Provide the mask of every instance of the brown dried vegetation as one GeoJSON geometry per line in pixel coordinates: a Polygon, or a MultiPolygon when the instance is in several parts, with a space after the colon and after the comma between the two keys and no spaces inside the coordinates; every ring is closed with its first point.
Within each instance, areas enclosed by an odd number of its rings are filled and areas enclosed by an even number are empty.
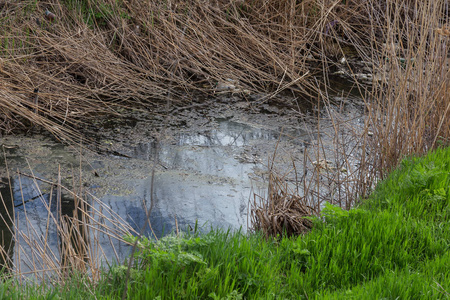
{"type": "Polygon", "coordinates": [[[75,141],[79,134],[66,128],[77,128],[99,114],[116,114],[122,108],[143,108],[151,112],[154,106],[169,98],[174,101],[182,94],[196,92],[211,94],[217,82],[229,79],[236,80],[249,91],[279,92],[286,89],[303,96],[313,94],[317,86],[313,75],[320,71],[319,64],[327,58],[323,53],[340,51],[339,42],[344,40],[348,43],[361,38],[353,32],[358,29],[349,25],[358,20],[358,5],[327,1],[206,1],[133,1],[120,3],[110,0],[86,2],[75,1],[43,3],[30,1],[4,2],[0,7],[2,19],[0,65],[2,92],[0,107],[4,116],[0,129],[9,132],[15,128],[26,128],[30,123],[42,126],[60,138],[75,141]],[[44,18],[44,12],[47,8],[57,16],[52,22],[44,18]],[[38,102],[34,104],[35,88],[39,89],[38,102]],[[334,30],[339,27],[339,36],[334,30]]]}
{"type": "MultiPolygon", "coordinates": [[[[320,176],[302,177],[304,190],[293,196],[277,176],[273,175],[267,203],[261,207],[268,214],[255,213],[255,227],[274,235],[282,230],[302,232],[309,224],[302,215],[319,212],[321,202],[334,195],[338,197],[332,201],[348,208],[371,190],[376,179],[383,178],[404,156],[416,153],[422,154],[450,140],[450,122],[448,50],[448,0],[370,1],[293,0],[195,1],[126,1],[102,0],[85,2],[53,0],[49,3],[28,1],[1,1],[0,9],[0,131],[6,133],[36,125],[44,128],[59,138],[69,142],[78,142],[82,134],[80,130],[100,115],[120,115],[123,109],[142,109],[151,114],[161,103],[187,101],[193,93],[212,94],[217,83],[230,79],[238,81],[247,91],[268,93],[266,100],[282,91],[290,91],[294,97],[314,97],[327,104],[327,92],[319,92],[318,85],[330,90],[327,74],[349,46],[372,69],[373,83],[371,89],[358,84],[351,67],[350,72],[365,98],[367,111],[364,128],[355,131],[355,137],[360,147],[359,168],[350,171],[351,181],[335,176],[326,180],[333,192],[322,194],[320,176]],[[312,211],[301,202],[312,192],[317,201],[312,211]],[[43,15],[46,8],[56,15],[55,20],[46,20],[43,15]]],[[[356,150],[347,151],[342,143],[336,146],[337,165],[348,162],[356,150]]],[[[317,161],[324,158],[319,142],[315,156],[317,161]]],[[[332,122],[338,137],[340,122],[332,122]]],[[[313,160],[308,158],[304,163],[306,169],[313,160]]]]}
{"type": "Polygon", "coordinates": [[[277,177],[273,171],[270,175],[268,195],[267,200],[255,194],[255,199],[252,205],[251,214],[251,221],[254,230],[263,232],[267,237],[272,236],[280,236],[285,235],[289,236],[307,233],[312,227],[312,222],[308,217],[314,215],[314,208],[309,206],[305,198],[298,195],[289,189],[289,187],[281,177],[277,177]]]}
{"type": "MultiPolygon", "coordinates": [[[[360,7],[366,10],[358,14],[368,16],[365,20],[351,28],[366,28],[366,33],[359,36],[368,40],[360,44],[355,40],[354,46],[366,45],[369,40],[370,51],[364,52],[372,69],[373,81],[370,90],[360,85],[365,105],[364,125],[360,128],[354,128],[352,133],[355,147],[351,147],[341,133],[345,122],[332,114],[331,109],[327,108],[335,133],[335,147],[332,165],[345,167],[346,175],[329,168],[321,172],[315,168],[313,160],[305,155],[303,171],[313,172],[312,176],[295,176],[296,180],[295,185],[281,184],[287,176],[272,176],[267,199],[256,196],[252,208],[252,220],[255,227],[269,235],[282,234],[284,220],[294,220],[285,216],[294,196],[305,209],[297,215],[302,218],[307,210],[312,215],[319,215],[322,205],[326,201],[348,209],[370,193],[377,181],[386,177],[392,169],[396,167],[403,158],[410,155],[421,155],[437,147],[449,145],[450,139],[450,83],[448,17],[449,5],[448,1],[367,1],[360,7]],[[354,160],[355,154],[358,158],[357,168],[348,163],[354,160]],[[283,215],[283,222],[278,221],[280,215],[283,215]]],[[[319,136],[315,154],[316,162],[328,161],[319,136]]],[[[317,133],[321,131],[321,117],[318,117],[317,133]]],[[[326,107],[331,107],[326,96],[322,100],[326,107]]],[[[303,227],[296,234],[304,233],[303,227]]],[[[297,169],[293,167],[293,172],[297,174],[297,169]]],[[[353,74],[356,82],[358,76],[353,74]]]]}

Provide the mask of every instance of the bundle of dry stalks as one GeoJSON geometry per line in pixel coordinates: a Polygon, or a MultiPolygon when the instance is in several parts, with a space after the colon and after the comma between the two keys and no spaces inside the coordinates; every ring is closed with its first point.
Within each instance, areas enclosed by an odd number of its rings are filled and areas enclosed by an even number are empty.
{"type": "MultiPolygon", "coordinates": [[[[317,130],[310,134],[316,136],[310,147],[303,148],[303,159],[291,157],[290,167],[279,168],[277,158],[277,152],[273,154],[272,160],[268,167],[269,171],[269,183],[267,195],[261,194],[254,194],[254,199],[251,205],[251,224],[253,230],[261,231],[267,236],[275,236],[283,234],[294,235],[304,234],[311,228],[312,222],[306,217],[319,216],[326,202],[347,209],[353,207],[360,197],[364,197],[372,186],[375,180],[369,167],[371,159],[365,156],[364,141],[367,135],[366,126],[353,127],[347,120],[343,120],[339,112],[334,112],[331,108],[332,104],[328,103],[325,109],[330,117],[325,123],[324,117],[318,117],[317,124],[317,130]],[[330,132],[332,137],[326,137],[330,132]]],[[[278,145],[276,151],[280,151],[280,146],[278,145]]]]}
{"type": "Polygon", "coordinates": [[[276,175],[272,172],[269,179],[269,187],[267,200],[255,194],[251,209],[251,222],[254,230],[263,232],[267,237],[272,236],[281,236],[285,235],[289,236],[307,233],[312,227],[312,221],[308,218],[318,213],[314,208],[309,206],[306,200],[306,197],[302,197],[292,191],[282,177],[276,175]]]}

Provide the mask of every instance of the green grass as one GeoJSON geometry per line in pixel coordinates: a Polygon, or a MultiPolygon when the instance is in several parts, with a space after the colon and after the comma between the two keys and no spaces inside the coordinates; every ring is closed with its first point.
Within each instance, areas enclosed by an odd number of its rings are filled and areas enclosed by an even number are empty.
{"type": "Polygon", "coordinates": [[[412,158],[404,160],[399,168],[378,185],[372,196],[357,208],[348,211],[329,205],[323,211],[322,219],[316,218],[314,229],[308,234],[299,238],[265,239],[262,235],[218,230],[212,230],[206,234],[185,234],[178,238],[172,235],[166,237],[157,242],[145,239],[139,241],[133,267],[129,273],[126,266],[116,266],[106,270],[100,282],[93,286],[84,279],[76,277],[59,287],[35,287],[19,288],[11,281],[0,292],[14,299],[25,298],[54,299],[76,299],[89,298],[120,299],[127,283],[128,299],[393,299],[448,299],[450,290],[450,226],[449,215],[450,148],[437,150],[423,158],[412,158]]]}

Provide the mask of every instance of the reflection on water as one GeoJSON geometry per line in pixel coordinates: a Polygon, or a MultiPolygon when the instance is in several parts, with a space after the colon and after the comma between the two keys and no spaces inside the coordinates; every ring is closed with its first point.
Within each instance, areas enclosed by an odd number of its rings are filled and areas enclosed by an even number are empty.
{"type": "MultiPolygon", "coordinates": [[[[0,211],[1,218],[0,225],[1,241],[2,245],[1,249],[0,264],[8,269],[17,268],[25,274],[34,270],[47,270],[49,263],[44,255],[40,256],[35,253],[46,253],[56,258],[60,266],[66,267],[66,271],[74,268],[74,258],[86,259],[86,251],[87,237],[83,227],[78,220],[82,220],[83,216],[80,209],[75,209],[83,204],[63,194],[58,197],[59,191],[48,184],[41,184],[27,177],[17,176],[11,179],[3,178],[0,187],[1,200],[0,211]]],[[[88,212],[88,207],[83,209],[88,212]]]]}
{"type": "MultiPolygon", "coordinates": [[[[279,138],[279,133],[268,129],[254,127],[241,123],[224,119],[219,121],[216,129],[199,132],[180,132],[170,141],[140,143],[131,149],[132,161],[139,160],[139,166],[128,167],[133,169],[134,175],[142,174],[131,179],[118,176],[125,190],[132,190],[131,194],[104,194],[101,199],[120,215],[125,217],[137,232],[147,223],[146,234],[160,236],[173,230],[176,222],[182,230],[197,223],[206,227],[241,228],[245,231],[247,227],[247,212],[248,202],[253,186],[260,186],[250,177],[256,168],[264,168],[263,164],[244,159],[242,155],[249,151],[248,157],[255,158],[259,154],[256,150],[258,143],[266,144],[267,142],[276,143],[279,138]],[[154,162],[158,162],[159,167],[153,180],[153,206],[151,199],[152,179],[150,175],[154,162]],[[143,204],[148,208],[152,206],[149,224],[143,204]]],[[[105,162],[100,163],[96,161],[97,165],[106,166],[105,162]]],[[[129,174],[125,169],[123,173],[129,174]]]]}
{"type": "MultiPolygon", "coordinates": [[[[72,267],[76,262],[70,258],[77,257],[82,261],[88,257],[84,246],[95,241],[109,260],[121,260],[129,253],[130,247],[106,233],[86,233],[77,220],[87,223],[84,215],[77,212],[73,196],[61,194],[61,202],[57,201],[57,188],[45,182],[55,182],[57,165],[61,165],[63,185],[68,187],[81,186],[90,194],[86,196],[92,206],[89,210],[107,226],[113,228],[117,219],[129,225],[128,231],[137,233],[145,226],[144,235],[159,237],[174,230],[176,226],[180,229],[204,225],[206,230],[211,226],[216,227],[247,230],[249,201],[253,191],[266,190],[267,160],[277,148],[277,158],[291,170],[293,160],[300,175],[307,147],[314,144],[319,135],[326,144],[322,146],[322,153],[328,154],[333,145],[334,126],[329,126],[328,131],[317,133],[297,125],[285,129],[282,123],[251,125],[224,118],[216,120],[217,126],[202,130],[181,129],[169,139],[142,139],[133,144],[122,144],[122,149],[129,158],[99,155],[85,151],[81,159],[77,152],[44,138],[10,138],[7,142],[15,146],[6,150],[9,169],[29,173],[31,169],[40,180],[35,180],[12,171],[11,187],[7,178],[2,180],[1,191],[3,204],[1,216],[10,214],[15,220],[7,218],[0,222],[1,238],[6,255],[16,266],[26,260],[32,264],[22,266],[22,272],[26,272],[34,264],[44,268],[39,259],[28,255],[27,237],[16,234],[20,231],[40,241],[45,237],[45,242],[39,246],[50,252],[65,266],[72,267]],[[110,219],[102,215],[107,206],[116,217],[110,219]],[[100,199],[105,206],[101,206],[93,199],[100,199]],[[61,234],[67,238],[61,241],[61,234]]],[[[124,235],[125,231],[117,231],[117,236],[124,235]]],[[[1,265],[8,264],[7,260],[2,260],[1,265]]]]}
{"type": "Polygon", "coordinates": [[[253,140],[275,140],[279,138],[279,133],[269,130],[261,128],[255,128],[248,125],[223,119],[219,119],[218,122],[219,125],[217,129],[211,130],[197,134],[187,133],[180,133],[178,139],[178,146],[192,145],[205,147],[224,146],[231,146],[242,147],[249,144],[253,140]]]}
{"type": "MultiPolygon", "coordinates": [[[[145,225],[144,235],[160,237],[174,230],[176,225],[181,231],[198,223],[206,227],[241,228],[246,229],[248,200],[254,185],[250,175],[263,165],[242,158],[242,153],[253,152],[250,157],[256,157],[255,143],[276,142],[280,136],[277,132],[227,120],[219,120],[217,129],[199,132],[181,132],[173,139],[156,144],[151,140],[139,143],[129,149],[133,158],[127,159],[89,154],[85,154],[89,161],[80,165],[83,180],[87,183],[86,189],[97,197],[135,231],[140,232],[145,225]],[[159,162],[152,179],[152,172],[155,162],[159,162]],[[94,167],[99,177],[90,176],[94,167]],[[147,211],[151,207],[151,213],[147,217],[147,211]]],[[[6,177],[1,191],[4,205],[2,216],[8,211],[15,221],[9,218],[1,224],[3,246],[15,266],[20,265],[22,272],[32,271],[31,265],[45,270],[45,263],[31,253],[29,239],[33,238],[41,242],[42,252],[51,253],[61,264],[69,269],[76,263],[72,258],[87,259],[85,246],[91,242],[93,235],[85,232],[79,221],[83,221],[83,216],[76,208],[76,204],[72,196],[62,193],[58,202],[58,191],[55,185],[49,184],[57,178],[55,170],[60,163],[64,186],[72,186],[74,178],[73,166],[77,161],[78,154],[48,140],[27,139],[22,136],[24,140],[7,150],[8,167],[21,171],[12,176],[10,182],[6,177]],[[19,174],[31,173],[29,166],[37,180],[19,174]]],[[[130,250],[129,246],[114,240],[106,234],[100,234],[94,238],[107,258],[122,259],[130,250]]],[[[100,215],[100,206],[93,204],[94,212],[100,215]]],[[[105,218],[104,223],[114,227],[112,219],[105,218]]],[[[15,143],[11,137],[8,143],[15,143]]]]}

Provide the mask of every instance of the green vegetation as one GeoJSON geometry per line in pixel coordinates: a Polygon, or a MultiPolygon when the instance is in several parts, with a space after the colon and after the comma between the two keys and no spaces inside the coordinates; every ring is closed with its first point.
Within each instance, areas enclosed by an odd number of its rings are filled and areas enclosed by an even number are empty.
{"type": "Polygon", "coordinates": [[[314,218],[314,229],[304,236],[289,238],[267,238],[257,233],[247,234],[212,229],[208,234],[187,233],[167,236],[158,241],[127,236],[128,241],[137,245],[131,269],[127,265],[115,266],[104,272],[99,283],[90,284],[84,277],[76,277],[66,281],[65,286],[18,289],[3,289],[4,295],[9,295],[13,298],[29,297],[60,298],[95,298],[113,299],[122,297],[126,286],[128,299],[312,299],[444,299],[449,297],[450,285],[450,213],[450,148],[437,150],[425,157],[406,159],[387,179],[380,183],[373,194],[357,208],[347,211],[331,205],[326,205],[320,218],[314,218]]]}
{"type": "MultiPolygon", "coordinates": [[[[279,93],[287,90],[292,96],[292,107],[310,106],[319,102],[330,108],[328,73],[337,66],[348,68],[348,76],[362,92],[366,111],[363,128],[355,130],[352,137],[363,155],[345,149],[346,140],[339,140],[339,132],[350,130],[335,118],[336,150],[352,176],[347,180],[329,178],[344,199],[341,204],[349,209],[357,199],[365,198],[378,178],[386,178],[367,199],[348,212],[328,204],[313,221],[313,231],[299,237],[269,237],[262,233],[247,234],[217,230],[201,235],[193,233],[166,237],[157,242],[126,236],[128,241],[138,246],[131,265],[107,267],[99,277],[93,265],[88,267],[93,274],[67,277],[51,285],[20,284],[13,279],[6,280],[0,288],[0,299],[46,298],[50,299],[113,298],[170,299],[266,299],[331,298],[379,299],[412,298],[440,299],[449,297],[450,285],[449,270],[449,194],[450,150],[438,149],[424,158],[409,158],[398,164],[407,155],[424,153],[450,142],[448,47],[448,0],[301,1],[275,0],[233,1],[167,1],[133,2],[110,0],[82,1],[72,0],[45,2],[29,1],[5,1],[0,7],[0,112],[0,134],[26,130],[34,126],[43,128],[60,139],[73,144],[82,141],[100,149],[95,139],[86,139],[85,134],[100,116],[122,117],[125,110],[140,109],[152,115],[166,106],[167,111],[192,104],[195,95],[215,96],[217,83],[233,80],[239,83],[238,95],[247,102],[253,101],[252,95],[265,95],[255,105],[268,101],[287,101],[279,93]],[[370,86],[359,83],[357,75],[362,67],[373,79],[370,86]],[[349,63],[350,52],[348,48],[357,54],[360,66],[349,63]],[[58,16],[53,22],[44,18],[45,8],[58,16]],[[356,156],[358,161],[358,170],[349,170],[356,156]],[[323,73],[323,82],[316,82],[323,73]]],[[[310,185],[305,178],[303,200],[311,191],[317,206],[329,197],[329,193],[319,194],[319,182],[310,185]]],[[[293,198],[282,193],[281,205],[293,198]]],[[[64,266],[51,264],[53,270],[63,270],[64,266]]],[[[320,139],[315,157],[320,161],[320,139]]],[[[269,216],[278,216],[276,208],[269,216]]],[[[69,231],[65,241],[72,239],[69,231]]],[[[89,262],[97,261],[93,254],[89,262]]]]}

